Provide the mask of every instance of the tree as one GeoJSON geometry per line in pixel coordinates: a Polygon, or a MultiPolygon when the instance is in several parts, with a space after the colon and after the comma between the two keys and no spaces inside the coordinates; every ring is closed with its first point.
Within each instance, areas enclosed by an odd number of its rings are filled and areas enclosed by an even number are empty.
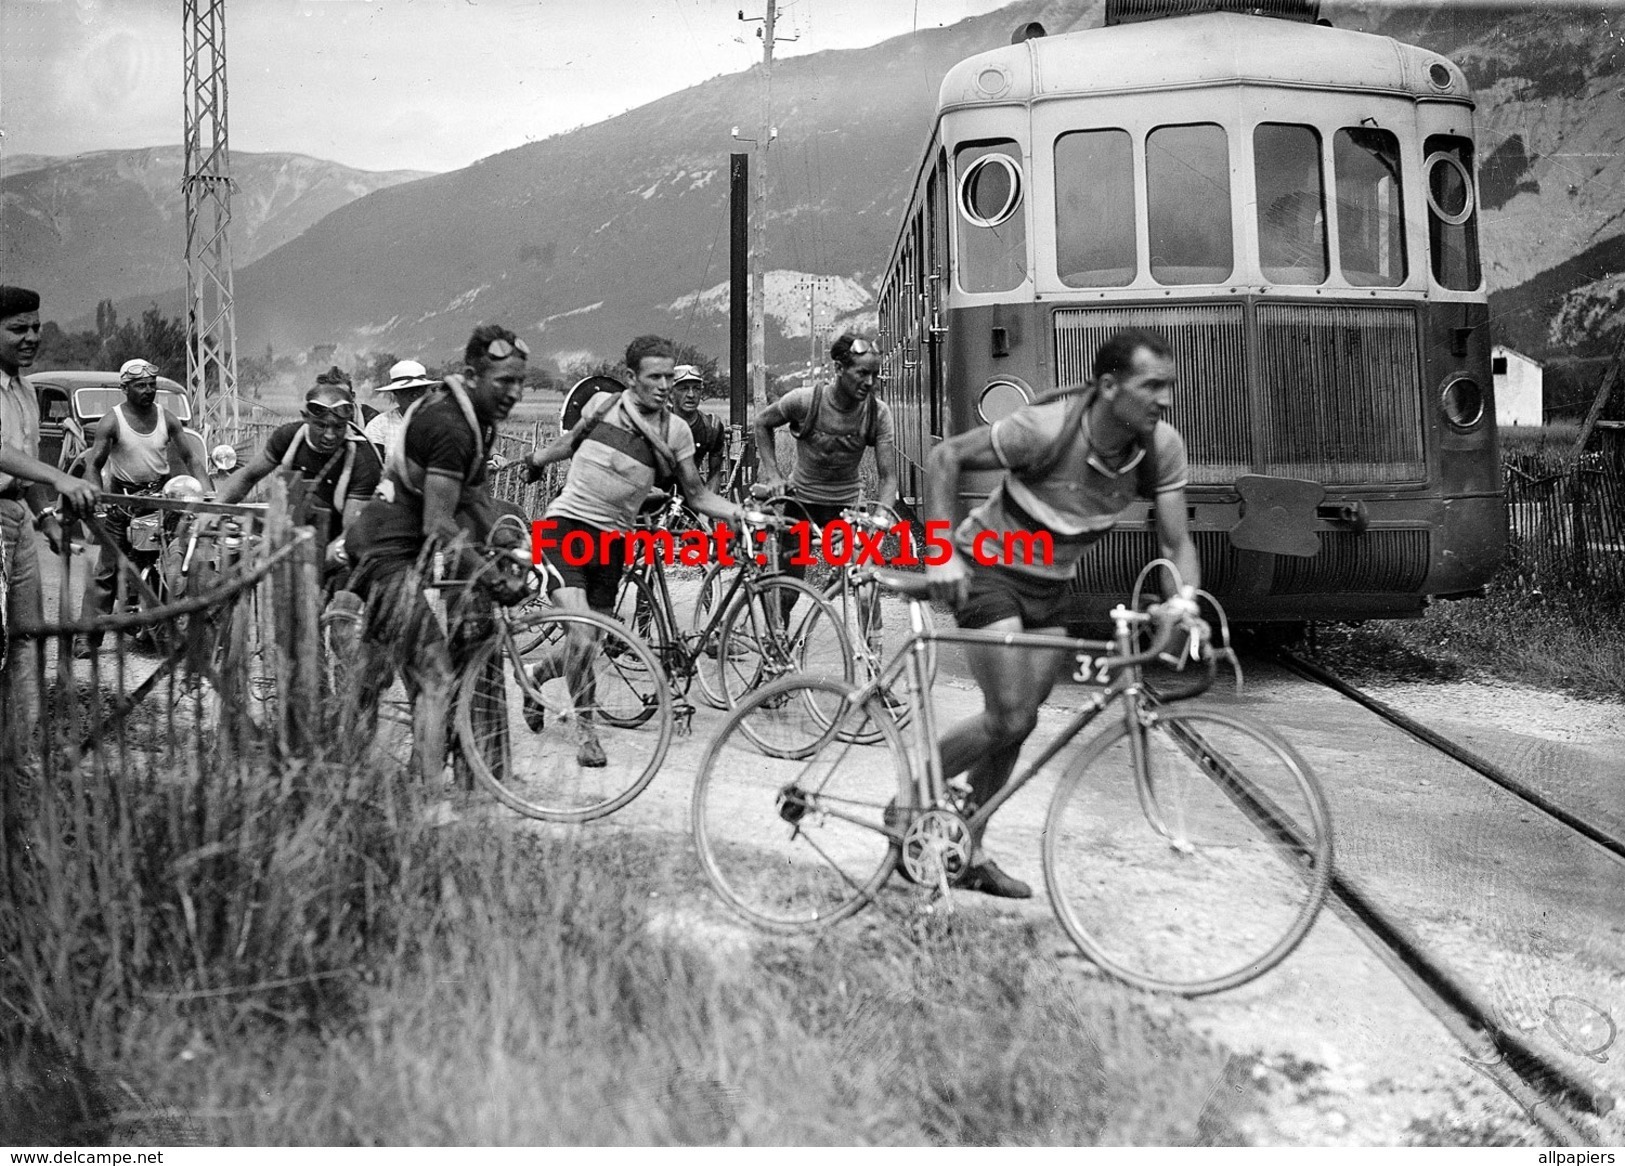
{"type": "MultiPolygon", "coordinates": [[[[166,318],[155,305],[150,305],[142,314],[139,327],[127,320],[102,339],[99,367],[110,370],[118,369],[125,361],[136,358],[147,360],[159,368],[161,374],[182,383],[187,378],[187,342],[185,324],[180,318],[166,318]]],[[[113,315],[109,304],[109,319],[113,315]]]]}

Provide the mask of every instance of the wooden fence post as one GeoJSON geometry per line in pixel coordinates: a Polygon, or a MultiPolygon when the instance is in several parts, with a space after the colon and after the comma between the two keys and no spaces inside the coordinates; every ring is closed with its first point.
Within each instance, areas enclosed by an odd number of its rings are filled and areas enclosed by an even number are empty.
{"type": "Polygon", "coordinates": [[[325,549],[312,527],[299,527],[298,534],[302,536],[293,553],[290,566],[292,633],[288,648],[292,655],[291,689],[288,695],[290,745],[295,751],[308,756],[320,751],[321,739],[321,561],[325,549]]]}
{"type": "Polygon", "coordinates": [[[1606,372],[1573,448],[1565,464],[1565,471],[1572,471],[1582,456],[1586,445],[1603,411],[1620,376],[1622,360],[1625,360],[1625,332],[1622,332],[1620,340],[1616,347],[1613,358],[1606,372]]]}

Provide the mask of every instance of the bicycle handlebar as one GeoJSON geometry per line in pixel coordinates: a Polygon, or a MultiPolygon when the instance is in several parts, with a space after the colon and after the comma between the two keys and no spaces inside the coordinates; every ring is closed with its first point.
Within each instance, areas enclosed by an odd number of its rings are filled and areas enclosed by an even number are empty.
{"type": "MultiPolygon", "coordinates": [[[[1017,647],[1091,654],[1099,668],[1109,670],[1143,666],[1159,658],[1175,661],[1165,655],[1178,632],[1186,632],[1190,642],[1177,659],[1183,661],[1186,654],[1205,663],[1209,677],[1199,688],[1185,695],[1194,695],[1211,684],[1221,652],[1213,648],[1212,626],[1187,602],[1168,601],[1141,611],[1120,604],[1109,613],[1120,634],[1119,640],[1100,641],[1026,633],[989,633],[966,629],[955,633],[952,639],[1017,647]],[[1138,652],[1097,655],[1115,648],[1135,627],[1154,626],[1154,636],[1148,647],[1138,652]]],[[[930,599],[930,583],[925,576],[878,568],[863,568],[855,574],[858,584],[872,583],[917,603],[930,599]]]]}

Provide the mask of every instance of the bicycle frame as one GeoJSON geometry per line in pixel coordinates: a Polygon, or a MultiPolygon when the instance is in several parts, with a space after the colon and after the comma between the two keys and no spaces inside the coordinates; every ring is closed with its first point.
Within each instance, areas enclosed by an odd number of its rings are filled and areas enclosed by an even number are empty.
{"type": "MultiPolygon", "coordinates": [[[[1092,695],[1090,705],[1074,715],[1028,766],[1013,776],[991,799],[963,820],[976,832],[1023,786],[1112,705],[1123,702],[1123,715],[1132,728],[1140,712],[1141,660],[1157,654],[1160,644],[1147,653],[1134,654],[1129,617],[1136,613],[1120,608],[1114,613],[1118,635],[1110,642],[1027,633],[990,633],[978,630],[937,630],[924,627],[923,600],[909,596],[911,635],[879,672],[854,693],[850,702],[855,708],[894,685],[905,674],[911,712],[909,757],[920,809],[948,806],[947,782],[943,775],[934,708],[929,698],[927,654],[933,644],[993,645],[1072,653],[1100,686],[1092,695]]],[[[1144,772],[1144,743],[1138,734],[1129,733],[1136,771],[1144,772]]],[[[887,826],[886,834],[901,841],[902,832],[887,826]]],[[[1075,679],[1089,680],[1075,672],[1075,679]]]]}
{"type": "Polygon", "coordinates": [[[723,595],[715,603],[704,627],[699,632],[685,632],[679,625],[663,561],[658,555],[652,555],[647,561],[636,565],[628,572],[642,578],[653,602],[649,618],[663,621],[664,636],[660,647],[651,646],[665,668],[675,692],[681,677],[681,693],[685,695],[692,684],[702,645],[718,632],[739,592],[749,586],[746,574],[758,568],[753,562],[741,560],[741,570],[736,572],[723,595]],[[669,652],[675,656],[669,661],[665,658],[669,652]]]}

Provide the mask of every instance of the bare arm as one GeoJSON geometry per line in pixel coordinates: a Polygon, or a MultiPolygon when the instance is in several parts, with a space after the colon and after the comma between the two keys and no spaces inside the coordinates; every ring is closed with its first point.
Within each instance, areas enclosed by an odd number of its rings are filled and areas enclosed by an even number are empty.
{"type": "Polygon", "coordinates": [[[117,428],[116,416],[110,411],[100,419],[93,433],[92,445],[84,461],[81,473],[85,480],[99,486],[102,480],[101,471],[111,451],[117,428]]]}
{"type": "Polygon", "coordinates": [[[1156,521],[1161,554],[1174,563],[1183,584],[1195,588],[1201,585],[1199,560],[1189,529],[1188,512],[1185,490],[1183,488],[1158,494],[1155,501],[1156,521]]]}
{"type": "Polygon", "coordinates": [[[736,530],[739,526],[740,507],[717,494],[701,480],[692,457],[685,456],[679,462],[677,469],[678,484],[688,504],[695,510],[710,517],[734,523],[736,530]]]}
{"type": "Polygon", "coordinates": [[[248,463],[231,475],[221,487],[216,498],[217,503],[236,503],[241,501],[253,488],[259,482],[279,467],[262,448],[248,463]]]}
{"type": "Polygon", "coordinates": [[[461,476],[432,468],[426,475],[423,490],[422,532],[426,540],[438,539],[443,543],[450,543],[460,532],[455,516],[461,500],[463,486],[461,476]]]}
{"type": "Polygon", "coordinates": [[[878,502],[882,506],[890,510],[895,504],[899,489],[899,480],[895,441],[882,441],[875,446],[875,456],[878,478],[878,502]]]}
{"type": "MultiPolygon", "coordinates": [[[[927,458],[925,501],[927,531],[951,529],[956,519],[961,478],[964,470],[989,470],[1002,468],[993,448],[990,427],[983,427],[956,436],[940,443],[927,458]],[[933,527],[932,522],[946,525],[933,527]]],[[[942,564],[927,564],[927,576],[931,581],[933,598],[956,606],[963,601],[968,591],[970,569],[956,551],[942,564]]]]}
{"type": "Polygon", "coordinates": [[[182,461],[187,473],[196,478],[203,486],[205,490],[212,490],[213,484],[206,463],[200,459],[190,443],[186,440],[183,423],[165,409],[164,416],[168,434],[168,441],[180,449],[182,461]]]}
{"type": "Polygon", "coordinates": [[[756,446],[758,466],[757,475],[758,483],[769,488],[775,487],[783,482],[784,476],[777,461],[774,431],[789,421],[781,398],[758,413],[752,423],[752,435],[756,446]]]}
{"type": "Polygon", "coordinates": [[[76,478],[44,462],[6,446],[0,446],[0,471],[28,481],[44,483],[57,491],[77,510],[83,511],[92,506],[100,492],[99,486],[90,480],[76,478]]]}
{"type": "Polygon", "coordinates": [[[527,468],[537,473],[549,465],[567,460],[572,457],[578,442],[578,435],[598,421],[613,406],[614,394],[596,394],[586,402],[576,423],[569,432],[562,432],[550,443],[532,451],[526,458],[527,468]],[[610,403],[604,404],[606,397],[610,403]]]}

